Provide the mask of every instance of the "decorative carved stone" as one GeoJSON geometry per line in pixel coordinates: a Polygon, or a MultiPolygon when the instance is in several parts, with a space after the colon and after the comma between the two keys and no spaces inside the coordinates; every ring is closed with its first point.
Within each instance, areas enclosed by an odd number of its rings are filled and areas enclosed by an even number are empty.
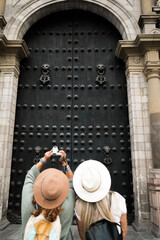
{"type": "Polygon", "coordinates": [[[139,64],[141,60],[140,57],[134,57],[133,60],[134,63],[139,64]]]}
{"type": "Polygon", "coordinates": [[[7,55],[9,56],[5,55],[1,55],[0,58],[0,62],[1,64],[0,65],[14,65],[12,64],[17,65],[19,66],[19,62],[15,56],[11,56],[7,55]]]}
{"type": "Polygon", "coordinates": [[[160,0],[157,0],[156,6],[159,6],[160,8],[160,0]]]}
{"type": "Polygon", "coordinates": [[[156,28],[152,30],[151,33],[152,34],[160,34],[160,29],[158,28],[156,28]]]}

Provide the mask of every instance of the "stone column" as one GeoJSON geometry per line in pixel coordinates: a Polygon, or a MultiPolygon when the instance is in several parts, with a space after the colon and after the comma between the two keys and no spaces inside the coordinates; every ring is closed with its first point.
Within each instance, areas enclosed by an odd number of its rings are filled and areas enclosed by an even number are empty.
{"type": "Polygon", "coordinates": [[[149,107],[150,120],[151,138],[152,147],[153,163],[153,168],[159,168],[160,170],[160,65],[159,54],[159,50],[151,50],[146,52],[145,57],[145,63],[146,61],[144,72],[145,73],[148,84],[148,95],[149,103],[148,101],[149,107]]]}
{"type": "Polygon", "coordinates": [[[150,14],[152,11],[152,0],[146,0],[148,1],[144,0],[141,0],[141,10],[142,14],[150,14]]]}
{"type": "Polygon", "coordinates": [[[0,41],[1,47],[4,43],[4,45],[1,49],[0,56],[0,230],[3,230],[9,223],[7,219],[8,200],[9,196],[10,176],[11,168],[12,150],[13,140],[14,126],[16,105],[17,91],[19,73],[19,69],[20,59],[28,55],[28,51],[24,42],[22,41],[8,41],[4,36],[0,37],[0,41]]]}
{"type": "Polygon", "coordinates": [[[156,50],[150,50],[146,52],[145,57],[145,68],[144,73],[145,73],[148,84],[149,109],[150,117],[151,140],[152,148],[153,169],[150,172],[150,176],[148,180],[149,191],[150,203],[151,219],[152,223],[152,227],[151,231],[156,237],[160,237],[160,66],[159,51],[158,49],[156,50]]]}
{"type": "Polygon", "coordinates": [[[0,15],[4,15],[5,6],[6,2],[6,0],[1,0],[0,5],[0,15]]]}
{"type": "Polygon", "coordinates": [[[148,87],[149,103],[150,119],[151,137],[152,148],[153,156],[153,167],[157,169],[158,167],[160,170],[160,94],[159,96],[160,90],[160,71],[152,69],[154,70],[150,71],[149,71],[148,75],[147,73],[148,87]]]}

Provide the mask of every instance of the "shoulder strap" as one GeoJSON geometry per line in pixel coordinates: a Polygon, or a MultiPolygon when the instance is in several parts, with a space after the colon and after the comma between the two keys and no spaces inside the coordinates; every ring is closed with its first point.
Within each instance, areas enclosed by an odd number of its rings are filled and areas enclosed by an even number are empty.
{"type": "Polygon", "coordinates": [[[112,192],[109,192],[109,204],[111,208],[112,195],[112,192]]]}

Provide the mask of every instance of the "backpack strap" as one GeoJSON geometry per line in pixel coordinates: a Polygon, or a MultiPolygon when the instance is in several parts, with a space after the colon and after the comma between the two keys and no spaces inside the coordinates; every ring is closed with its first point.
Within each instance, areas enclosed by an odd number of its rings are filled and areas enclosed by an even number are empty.
{"type": "Polygon", "coordinates": [[[111,209],[112,196],[112,192],[109,192],[109,203],[111,209]]]}

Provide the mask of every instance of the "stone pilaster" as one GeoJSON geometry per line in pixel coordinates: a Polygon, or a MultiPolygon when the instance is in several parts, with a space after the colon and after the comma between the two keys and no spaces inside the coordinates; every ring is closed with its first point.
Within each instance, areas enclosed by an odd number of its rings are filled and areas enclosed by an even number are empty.
{"type": "Polygon", "coordinates": [[[149,112],[151,124],[150,126],[151,132],[152,153],[153,157],[152,159],[154,168],[160,168],[160,155],[158,149],[160,137],[159,138],[160,122],[160,99],[159,95],[160,89],[160,61],[159,57],[160,39],[160,35],[158,34],[141,34],[143,35],[138,35],[135,41],[124,41],[120,41],[117,49],[117,55],[124,59],[125,57],[126,59],[130,56],[134,54],[138,54],[143,57],[144,61],[144,65],[143,70],[145,76],[148,84],[148,100],[149,112]]]}
{"type": "Polygon", "coordinates": [[[149,168],[152,167],[152,156],[150,140],[150,127],[149,122],[148,103],[147,88],[147,84],[144,77],[143,71],[144,67],[143,60],[143,56],[140,51],[131,47],[131,46],[128,40],[128,47],[126,40],[125,44],[123,40],[125,50],[120,49],[120,45],[118,46],[117,51],[117,56],[122,58],[126,63],[126,68],[127,88],[128,96],[129,118],[130,126],[131,148],[132,168],[133,182],[135,215],[135,220],[132,226],[138,231],[150,231],[150,216],[149,201],[147,181],[147,177],[149,172],[149,168]]]}
{"type": "Polygon", "coordinates": [[[10,181],[11,162],[11,158],[13,141],[14,125],[17,93],[18,80],[19,74],[19,69],[20,59],[28,55],[28,49],[23,41],[9,41],[3,36],[1,36],[0,39],[1,52],[0,53],[0,94],[1,98],[0,107],[0,230],[3,230],[9,223],[7,219],[8,198],[10,181]]]}
{"type": "MultiPolygon", "coordinates": [[[[133,110],[132,114],[136,116],[132,134],[131,137],[132,157],[134,190],[135,198],[135,206],[136,218],[133,226],[135,229],[140,231],[145,229],[149,231],[149,224],[147,228],[150,219],[152,223],[150,227],[155,235],[158,236],[160,227],[159,222],[159,208],[160,210],[159,192],[160,158],[159,150],[160,142],[160,99],[159,95],[160,89],[160,78],[159,74],[160,68],[159,54],[160,42],[160,36],[157,34],[153,35],[149,34],[138,35],[135,41],[119,41],[116,52],[118,57],[122,58],[127,64],[127,72],[130,79],[127,80],[128,86],[137,78],[137,86],[143,81],[143,86],[140,90],[142,97],[141,110],[142,116],[148,118],[139,120],[133,110]],[[148,125],[143,127],[142,138],[145,138],[143,147],[137,143],[139,143],[140,136],[136,137],[136,122],[137,120],[141,125],[143,121],[145,124],[147,119],[148,125]],[[136,147],[136,143],[141,149],[141,154],[144,153],[144,159],[135,152],[133,148],[136,147]],[[139,59],[144,59],[139,61],[137,68],[129,59],[139,59]],[[150,176],[150,172],[154,171],[158,174],[150,176]],[[143,102],[146,98],[148,104],[145,106],[143,102]],[[150,200],[150,204],[149,206],[148,197],[150,194],[150,200]],[[146,111],[142,111],[144,105],[146,111]],[[148,133],[148,137],[144,137],[146,133],[148,133]],[[147,179],[148,180],[149,187],[148,191],[147,179]],[[143,64],[139,64],[143,61],[143,64]],[[136,166],[134,170],[134,165],[136,166]],[[145,93],[145,95],[141,93],[145,93]]],[[[138,104],[136,101],[141,98],[133,98],[133,94],[131,94],[131,104],[133,106],[138,104]]],[[[133,91],[133,87],[131,85],[131,91],[133,91]]]]}
{"type": "Polygon", "coordinates": [[[0,212],[0,230],[2,230],[9,224],[6,217],[7,215],[8,201],[9,185],[10,181],[11,161],[11,156],[13,139],[14,119],[14,110],[16,102],[16,92],[18,80],[18,73],[17,59],[13,56],[0,56],[0,62],[3,63],[3,67],[0,63],[0,69],[2,68],[0,75],[0,87],[1,85],[0,92],[1,96],[0,111],[0,137],[1,135],[0,142],[0,207],[1,205],[0,212]]]}
{"type": "Polygon", "coordinates": [[[149,124],[148,106],[147,103],[147,85],[144,79],[143,72],[143,57],[136,55],[133,53],[128,56],[126,64],[126,71],[128,95],[129,116],[130,124],[131,147],[132,165],[134,195],[135,203],[134,201],[135,211],[135,220],[132,226],[138,231],[148,231],[150,228],[150,219],[149,200],[147,190],[147,178],[148,170],[145,165],[151,166],[151,150],[149,134],[150,133],[149,124]]]}
{"type": "Polygon", "coordinates": [[[142,33],[148,34],[153,32],[156,28],[157,30],[156,25],[158,24],[160,17],[160,16],[155,14],[151,14],[149,15],[141,15],[138,22],[139,25],[142,30],[142,33]]]}

